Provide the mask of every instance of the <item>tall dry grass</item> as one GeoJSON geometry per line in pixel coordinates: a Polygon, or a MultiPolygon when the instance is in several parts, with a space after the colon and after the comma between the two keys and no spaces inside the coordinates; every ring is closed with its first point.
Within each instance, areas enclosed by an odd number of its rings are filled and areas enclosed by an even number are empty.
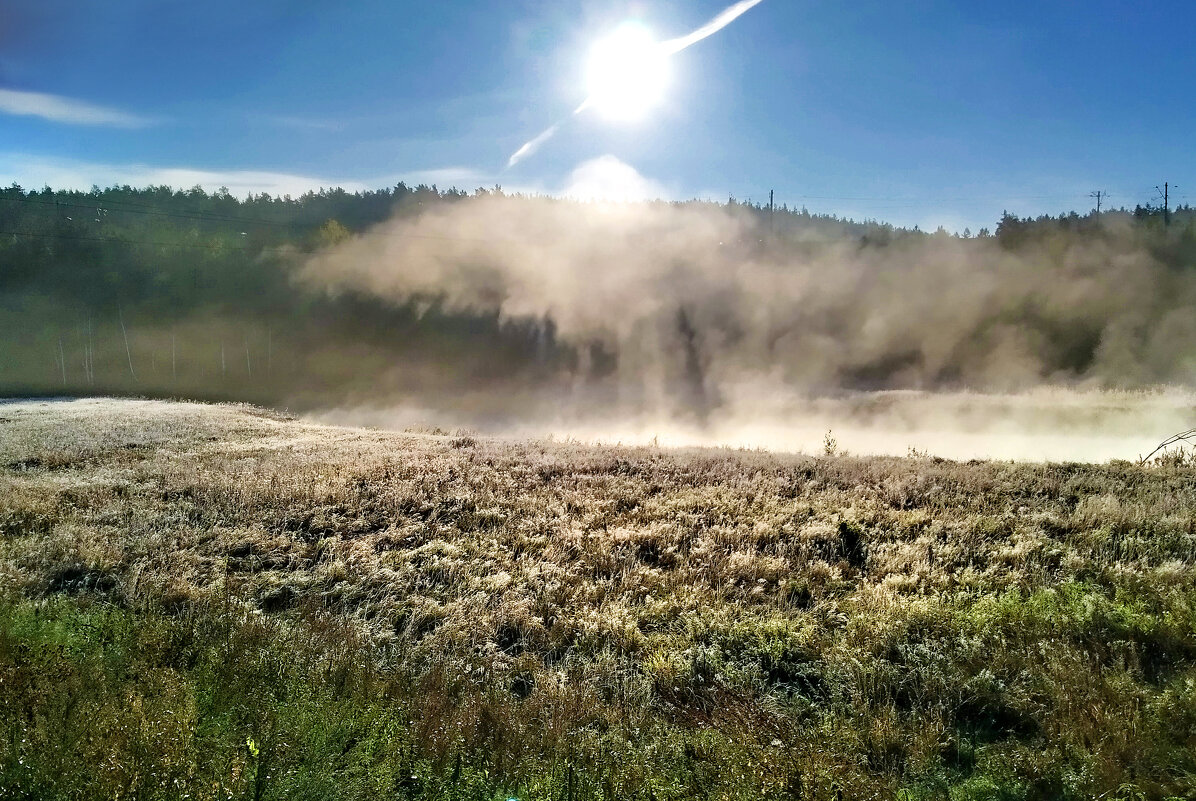
{"type": "Polygon", "coordinates": [[[489,798],[500,792],[524,798],[1159,798],[1196,793],[1196,473],[1190,465],[957,463],[935,459],[780,456],[750,451],[593,447],[572,443],[496,440],[463,433],[399,433],[314,426],[245,407],[85,401],[0,406],[0,682],[0,797],[489,798]]]}

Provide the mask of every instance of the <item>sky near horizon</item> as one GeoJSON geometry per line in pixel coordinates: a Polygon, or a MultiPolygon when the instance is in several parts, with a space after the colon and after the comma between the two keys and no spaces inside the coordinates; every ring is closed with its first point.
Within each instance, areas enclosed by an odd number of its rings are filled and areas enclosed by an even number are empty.
{"type": "Polygon", "coordinates": [[[1196,4],[1179,0],[1009,0],[1005,2],[765,0],[715,34],[669,57],[673,77],[660,103],[638,120],[622,121],[575,110],[586,99],[585,64],[592,44],[627,20],[637,20],[661,40],[684,36],[715,17],[731,0],[506,0],[319,2],[315,0],[103,0],[0,0],[0,181],[33,188],[154,183],[294,195],[319,186],[380,187],[397,183],[612,196],[767,200],[843,216],[957,230],[993,225],[1005,209],[1023,216],[1092,208],[1089,192],[1104,190],[1114,208],[1156,201],[1155,186],[1171,181],[1173,204],[1196,199],[1195,49],[1196,4]],[[561,127],[531,155],[508,168],[511,153],[555,123],[561,127]]]}

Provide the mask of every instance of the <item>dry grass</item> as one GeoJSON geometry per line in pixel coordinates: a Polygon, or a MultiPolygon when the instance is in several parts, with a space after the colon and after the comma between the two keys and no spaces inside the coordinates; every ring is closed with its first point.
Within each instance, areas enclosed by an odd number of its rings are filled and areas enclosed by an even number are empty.
{"type": "MultiPolygon", "coordinates": [[[[479,797],[506,787],[530,797],[875,797],[1032,798],[1190,795],[1196,790],[1196,472],[1185,464],[1034,465],[914,459],[782,456],[748,451],[589,447],[573,443],[510,441],[447,433],[399,433],[315,426],[247,407],[74,400],[0,405],[0,579],[15,609],[65,595],[175,622],[223,617],[319,643],[303,653],[334,652],[355,670],[382,671],[406,720],[380,743],[408,749],[442,779],[475,765],[479,797]]],[[[29,736],[15,707],[3,721],[12,737],[29,736]]],[[[407,792],[413,798],[448,792],[443,783],[407,792]]],[[[263,734],[259,748],[294,749],[263,734]]]]}

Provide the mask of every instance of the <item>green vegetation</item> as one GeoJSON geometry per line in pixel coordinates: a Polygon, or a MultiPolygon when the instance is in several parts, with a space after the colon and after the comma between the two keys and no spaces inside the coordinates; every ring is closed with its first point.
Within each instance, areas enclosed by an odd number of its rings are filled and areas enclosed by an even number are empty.
{"type": "Polygon", "coordinates": [[[459,201],[464,193],[400,185],[391,190],[351,194],[337,188],[295,199],[262,195],[239,200],[226,192],[119,187],[89,192],[0,189],[0,395],[125,394],[248,400],[309,406],[334,392],[339,399],[362,389],[461,390],[463,380],[525,380],[528,329],[518,321],[500,326],[497,314],[467,316],[444,313],[435,298],[397,306],[360,296],[331,297],[306,290],[292,281],[292,273],[307,255],[395,215],[412,216],[431,206],[459,201]]]}
{"type": "Polygon", "coordinates": [[[590,447],[574,443],[501,441],[460,432],[393,433],[306,425],[252,408],[125,401],[0,404],[0,798],[105,798],[818,799],[859,798],[1044,799],[1193,797],[1196,776],[1196,470],[1181,459],[1150,465],[1030,465],[885,458],[775,456],[749,451],[590,447]]]}

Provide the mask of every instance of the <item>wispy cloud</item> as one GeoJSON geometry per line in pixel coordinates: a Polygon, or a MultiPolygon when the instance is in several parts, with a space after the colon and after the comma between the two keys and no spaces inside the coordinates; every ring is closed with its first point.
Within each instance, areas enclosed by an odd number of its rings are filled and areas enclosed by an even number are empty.
{"type": "Polygon", "coordinates": [[[554,136],[561,125],[558,123],[551,126],[538,135],[521,146],[515,153],[510,156],[507,166],[509,168],[514,166],[528,156],[532,155],[542,145],[554,136]]]}
{"type": "Polygon", "coordinates": [[[120,128],[140,128],[155,124],[159,120],[102,106],[75,99],[49,94],[8,89],[0,89],[0,113],[13,115],[38,117],[49,121],[67,124],[115,127],[120,128]]]}
{"type": "Polygon", "coordinates": [[[717,15],[707,23],[689,34],[662,43],[662,47],[669,53],[679,52],[725,28],[742,15],[759,4],[763,0],[740,0],[717,15]]]}
{"type": "Polygon", "coordinates": [[[290,195],[295,196],[325,187],[339,187],[351,192],[390,186],[401,180],[409,184],[435,183],[444,188],[455,185],[465,189],[490,182],[492,178],[465,167],[413,170],[399,175],[379,176],[364,181],[340,178],[261,170],[215,170],[181,166],[165,167],[140,164],[108,164],[55,158],[19,153],[0,153],[0,174],[23,186],[35,188],[47,185],[57,189],[89,189],[94,185],[103,187],[116,185],[190,187],[199,186],[210,192],[226,186],[235,195],[268,193],[275,196],[290,195]]]}
{"type": "Polygon", "coordinates": [[[495,177],[467,167],[445,167],[410,171],[398,176],[398,180],[402,180],[408,184],[436,184],[440,188],[448,188],[454,186],[461,189],[469,189],[493,182],[495,177]]]}
{"type": "Polygon", "coordinates": [[[58,189],[89,189],[94,185],[103,187],[116,185],[190,187],[199,186],[212,192],[222,186],[239,195],[267,192],[273,195],[299,195],[311,189],[339,186],[351,191],[368,188],[363,182],[330,179],[298,174],[255,170],[211,170],[186,167],[165,167],[137,164],[108,164],[42,157],[16,153],[0,154],[0,172],[23,186],[35,188],[45,185],[58,189]]]}

